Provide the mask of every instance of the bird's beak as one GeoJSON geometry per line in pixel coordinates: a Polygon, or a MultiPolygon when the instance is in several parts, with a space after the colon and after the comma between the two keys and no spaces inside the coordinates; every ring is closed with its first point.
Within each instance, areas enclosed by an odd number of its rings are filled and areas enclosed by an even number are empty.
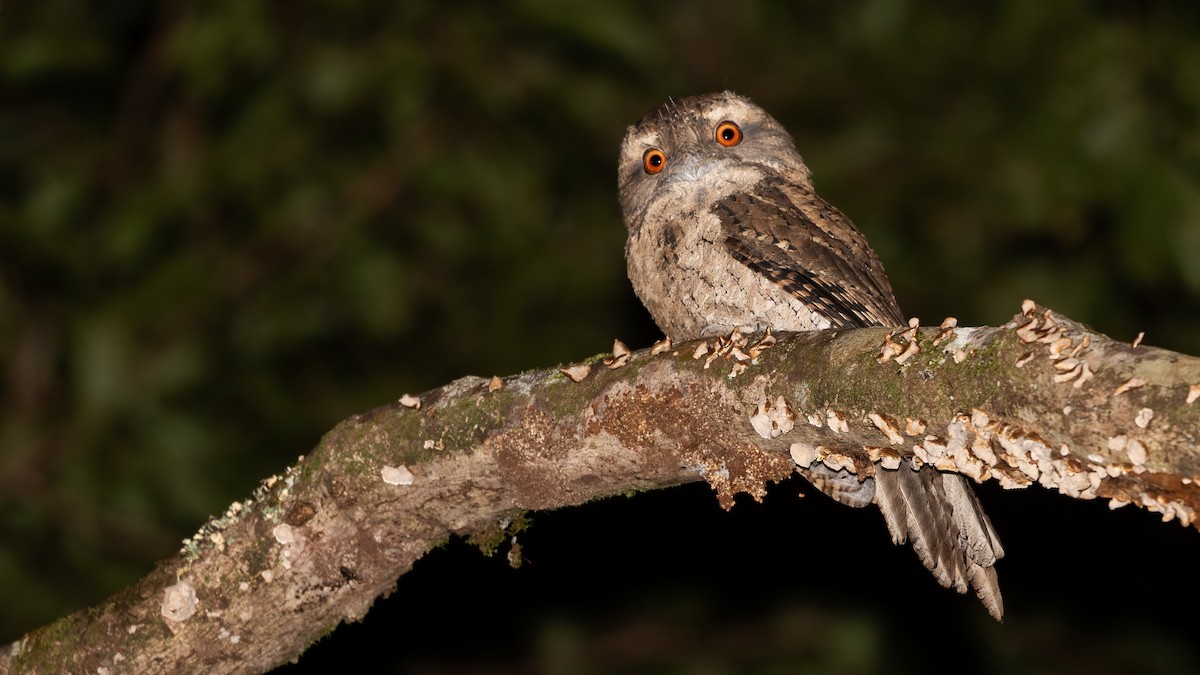
{"type": "Polygon", "coordinates": [[[669,172],[668,182],[690,182],[699,180],[719,166],[720,162],[717,158],[701,155],[687,155],[676,162],[669,172]]]}

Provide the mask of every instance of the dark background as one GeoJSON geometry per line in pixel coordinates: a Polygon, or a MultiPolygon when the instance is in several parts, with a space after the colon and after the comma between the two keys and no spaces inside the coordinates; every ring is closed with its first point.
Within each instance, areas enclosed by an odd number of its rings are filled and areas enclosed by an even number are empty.
{"type": "MultiPolygon", "coordinates": [[[[1008,2],[939,7],[903,0],[840,2],[319,2],[51,1],[0,5],[0,641],[104,598],[145,573],[205,521],[307,450],[342,417],[467,374],[490,376],[573,361],[607,349],[615,336],[641,348],[659,336],[625,280],[614,162],[624,127],[667,98],[729,87],[752,97],[792,130],[822,195],[858,222],[886,264],[904,310],[930,324],[955,314],[963,325],[1003,323],[1027,296],[1123,340],[1145,329],[1147,344],[1200,354],[1200,6],[1189,2],[1008,2]]],[[[339,629],[287,670],[308,673],[356,662],[412,673],[766,673],[949,670],[960,672],[1179,672],[1200,658],[1194,630],[1200,545],[1196,533],[1132,508],[1116,511],[1044,492],[980,489],[1010,554],[999,566],[1009,614],[996,625],[975,601],[938,588],[909,549],[892,547],[878,513],[840,508],[792,481],[725,514],[703,484],[534,516],[519,571],[457,542],[426,557],[361,624],[339,629]]]]}

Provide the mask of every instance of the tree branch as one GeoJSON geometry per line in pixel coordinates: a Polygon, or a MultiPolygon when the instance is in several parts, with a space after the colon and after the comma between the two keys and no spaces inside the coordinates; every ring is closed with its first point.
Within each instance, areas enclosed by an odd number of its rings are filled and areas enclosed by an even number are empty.
{"type": "Polygon", "coordinates": [[[1036,482],[1077,498],[1109,497],[1114,506],[1132,502],[1195,527],[1200,475],[1200,358],[1116,342],[1027,302],[1022,313],[1004,327],[829,331],[789,335],[774,345],[724,340],[690,343],[654,355],[646,350],[584,367],[530,372],[500,381],[471,378],[346,419],[283,475],[265,480],[253,499],[235,504],[141,581],[107,601],[34,631],[0,653],[0,671],[49,672],[259,672],[292,659],[342,621],[361,619],[376,598],[389,593],[417,559],[452,536],[467,536],[490,551],[503,542],[524,511],[574,505],[607,495],[707,480],[726,509],[739,491],[760,498],[766,485],[816,461],[866,475],[916,462],[1019,488],[1036,482]]]}

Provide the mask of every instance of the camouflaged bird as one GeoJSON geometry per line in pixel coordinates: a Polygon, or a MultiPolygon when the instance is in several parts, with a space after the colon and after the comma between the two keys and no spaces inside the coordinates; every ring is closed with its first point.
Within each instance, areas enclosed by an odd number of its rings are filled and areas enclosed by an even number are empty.
{"type": "MultiPolygon", "coordinates": [[[[669,101],[628,129],[620,150],[618,181],[620,202],[628,232],[626,259],[632,285],[662,331],[677,340],[729,334],[735,327],[745,333],[767,330],[786,331],[906,325],[881,263],[853,222],[814,193],[811,176],[787,131],[762,109],[741,95],[725,92],[669,101]]],[[[994,530],[965,477],[931,468],[888,470],[877,467],[873,477],[862,481],[845,470],[835,472],[816,463],[802,473],[817,487],[842,503],[857,507],[878,504],[895,543],[911,542],[920,559],[942,585],[964,592],[971,586],[991,614],[1000,620],[1003,610],[994,564],[1004,553],[994,530]]]]}

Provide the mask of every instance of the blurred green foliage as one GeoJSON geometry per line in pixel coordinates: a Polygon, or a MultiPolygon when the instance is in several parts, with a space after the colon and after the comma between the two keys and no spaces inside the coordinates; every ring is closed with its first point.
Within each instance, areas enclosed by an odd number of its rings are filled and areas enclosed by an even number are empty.
{"type": "Polygon", "coordinates": [[[0,589],[0,640],[106,596],[139,576],[203,521],[308,448],[342,417],[465,374],[492,375],[554,365],[605,350],[615,335],[642,346],[656,336],[624,278],[623,230],[615,201],[614,160],[624,127],[667,98],[727,87],[749,95],[791,128],[823,195],[857,221],[882,256],[906,311],[932,324],[952,313],[964,324],[1003,323],[1027,296],[1116,336],[1200,354],[1200,7],[1194,3],[1083,2],[962,3],[937,8],[908,0],[779,3],[518,1],[509,3],[300,1],[290,3],[56,0],[0,4],[0,589]]]}

